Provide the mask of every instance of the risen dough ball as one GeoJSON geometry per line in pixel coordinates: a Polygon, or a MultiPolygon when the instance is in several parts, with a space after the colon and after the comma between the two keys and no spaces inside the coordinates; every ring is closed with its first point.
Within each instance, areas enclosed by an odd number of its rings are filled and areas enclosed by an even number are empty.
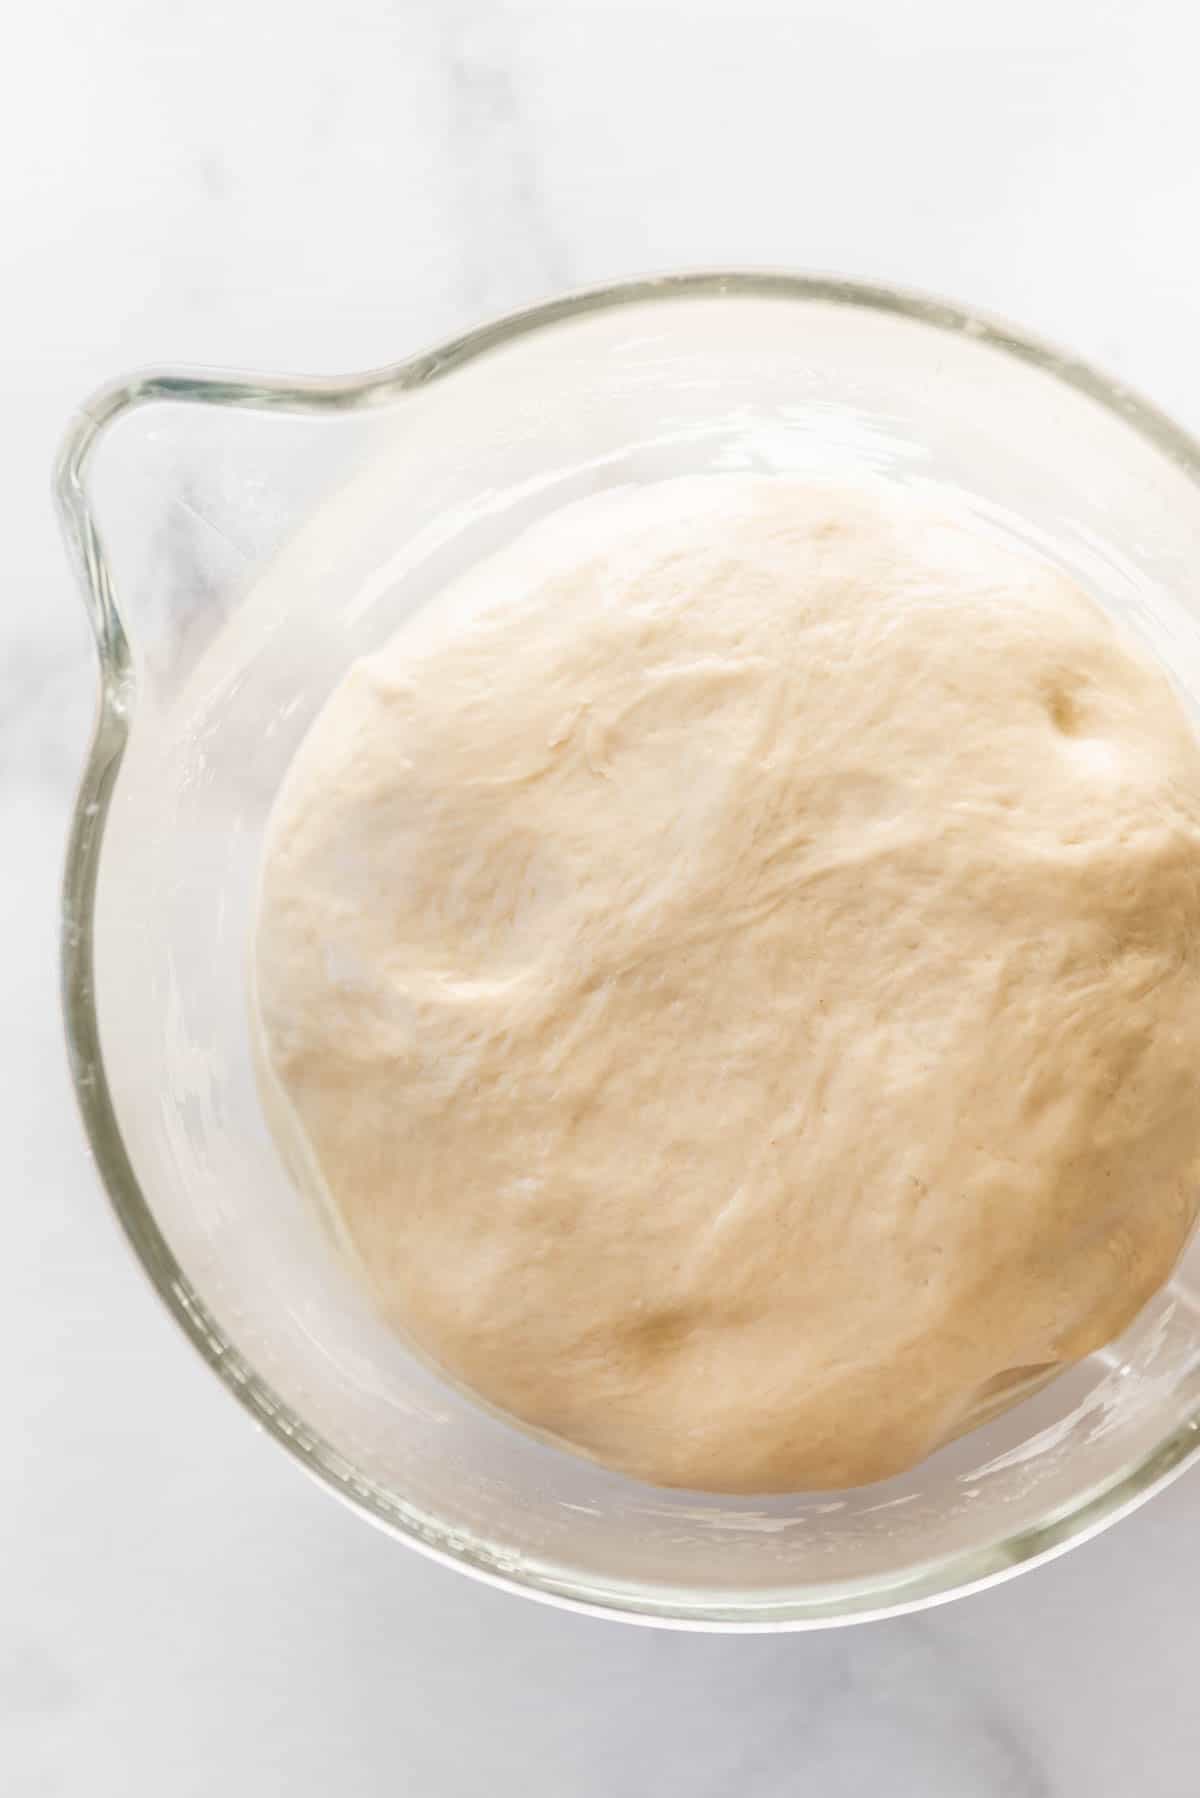
{"type": "Polygon", "coordinates": [[[297,755],[270,829],[256,945],[267,1086],[290,1119],[382,1309],[412,1341],[489,1402],[597,1458],[655,1482],[734,1493],[850,1485],[897,1473],[1043,1375],[1112,1339],[1169,1273],[1194,1218],[1200,1129],[1200,751],[1170,687],[1066,577],[889,493],[730,475],[672,482],[580,503],[534,529],[348,673],[297,755]]]}

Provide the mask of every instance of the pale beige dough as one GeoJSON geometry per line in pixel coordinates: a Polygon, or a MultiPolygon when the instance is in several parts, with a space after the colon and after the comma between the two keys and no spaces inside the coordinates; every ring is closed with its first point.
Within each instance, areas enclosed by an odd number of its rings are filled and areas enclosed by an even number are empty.
{"type": "Polygon", "coordinates": [[[579,503],[534,529],[348,673],[302,745],[275,810],[264,867],[255,969],[265,1059],[384,1314],[450,1373],[514,1417],[646,1480],[732,1493],[847,1486],[903,1470],[1028,1382],[1112,1339],[1168,1275],[1193,1221],[1200,1140],[1200,750],[1170,685],[1067,578],[885,489],[828,489],[781,478],[730,476],[675,481],[579,503]]]}

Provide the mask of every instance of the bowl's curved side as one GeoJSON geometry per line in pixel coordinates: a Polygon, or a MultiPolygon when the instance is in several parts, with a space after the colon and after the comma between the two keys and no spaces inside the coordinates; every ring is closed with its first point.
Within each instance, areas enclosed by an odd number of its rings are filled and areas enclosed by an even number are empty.
{"type": "Polygon", "coordinates": [[[131,1163],[105,1072],[95,994],[93,914],[105,827],[136,703],[136,686],[124,623],[88,490],[90,462],[107,428],[133,406],[165,400],[301,412],[344,411],[373,405],[435,380],[512,339],[586,312],[661,299],[744,295],[827,302],[887,311],[945,331],[968,335],[1051,374],[1109,409],[1200,485],[1200,445],[1153,406],[1076,359],[998,322],[920,295],[837,279],[751,271],[667,275],[591,289],[516,312],[397,365],[347,379],[280,379],[167,370],[147,372],[106,387],[82,407],[66,437],[55,470],[55,496],[64,534],[82,589],[98,651],[100,688],[95,728],[72,819],[64,877],[61,946],[62,1001],[72,1081],[94,1160],[120,1224],[150,1280],[179,1326],[247,1412],[309,1472],[365,1517],[429,1555],[496,1585],[593,1614],[682,1628],[740,1631],[826,1627],[917,1610],[1004,1579],[1089,1538],[1160,1490],[1200,1454],[1200,1412],[1186,1419],[1144,1460],[1021,1535],[905,1571],[894,1580],[838,1589],[814,1587],[763,1594],[734,1604],[717,1592],[609,1588],[578,1580],[567,1567],[516,1557],[442,1525],[364,1477],[329,1443],[306,1427],[230,1342],[175,1258],[131,1163]]]}

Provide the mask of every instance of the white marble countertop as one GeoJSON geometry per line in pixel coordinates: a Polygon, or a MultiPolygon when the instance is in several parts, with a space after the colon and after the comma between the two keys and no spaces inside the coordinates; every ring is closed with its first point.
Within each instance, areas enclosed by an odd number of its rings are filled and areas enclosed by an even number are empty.
{"type": "Polygon", "coordinates": [[[990,1798],[1181,1798],[1196,1791],[1200,1718],[1190,1687],[1200,1648],[1200,1598],[1193,1583],[1200,1480],[1194,1473],[1102,1539],[1013,1584],[913,1619],[812,1636],[715,1639],[632,1629],[557,1613],[475,1585],[391,1544],[321,1495],[238,1412],[160,1311],[101,1201],[67,1091],[55,992],[56,897],[65,815],[91,715],[91,655],[46,496],[50,457],[72,404],[106,376],[154,361],[338,372],[393,359],[484,314],[562,287],[655,267],[749,263],[816,267],[914,284],[995,309],[1076,345],[1200,428],[1200,161],[1195,154],[1193,41],[1184,4],[1021,0],[988,10],[941,0],[425,0],[223,0],[185,9],[137,0],[52,0],[9,25],[0,151],[4,531],[8,543],[0,685],[3,952],[0,956],[1,1110],[9,1167],[0,1304],[6,1418],[0,1464],[0,1790],[6,1798],[207,1798],[218,1791],[274,1798],[655,1793],[990,1798]]]}

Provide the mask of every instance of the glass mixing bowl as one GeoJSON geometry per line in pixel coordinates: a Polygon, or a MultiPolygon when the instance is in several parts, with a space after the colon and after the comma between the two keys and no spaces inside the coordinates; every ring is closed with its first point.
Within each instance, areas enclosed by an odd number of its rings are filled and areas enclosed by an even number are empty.
{"type": "Polygon", "coordinates": [[[372,648],[459,570],[547,509],[604,486],[704,470],[868,471],[967,503],[986,529],[1023,539],[1073,571],[1165,661],[1191,710],[1200,708],[1200,449],[1159,413],[1086,367],[1005,327],[923,298],[831,280],[741,273],[669,277],[580,294],[496,322],[393,368],[343,381],[150,373],[105,390],[80,411],[63,451],[56,488],[100,653],[99,719],[75,814],[66,879],[63,946],[66,1021],[75,1086],[97,1163],[121,1222],[165,1305],[238,1401],[316,1478],[397,1537],[504,1586],[614,1616],[727,1629],[800,1628],[904,1611],[979,1586],[1087,1537],[1163,1484],[1200,1450],[1200,1257],[1194,1251],[1122,1341],[902,1477],[862,1490],[750,1500],[649,1488],[528,1436],[442,1380],[378,1321],[283,1169],[256,1100],[244,979],[263,823],[296,744],[351,659],[372,648]]]}

